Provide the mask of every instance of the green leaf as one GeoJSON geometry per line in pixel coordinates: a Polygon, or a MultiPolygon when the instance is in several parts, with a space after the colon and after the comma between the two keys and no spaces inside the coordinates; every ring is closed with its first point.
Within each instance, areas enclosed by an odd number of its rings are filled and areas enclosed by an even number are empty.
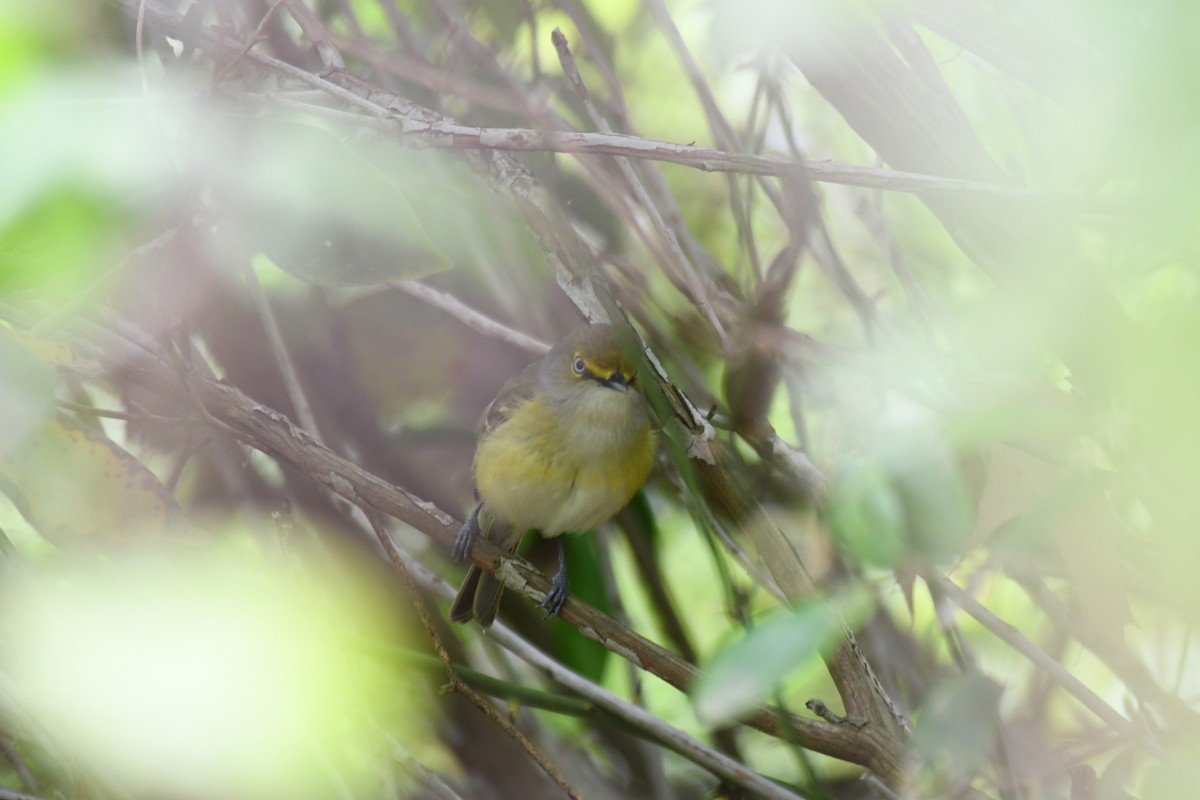
{"type": "MultiPolygon", "coordinates": [[[[396,140],[384,138],[368,138],[353,142],[352,152],[383,174],[390,176],[408,201],[421,229],[436,249],[456,265],[475,264],[491,270],[490,253],[510,250],[514,244],[528,238],[528,230],[509,202],[505,203],[487,187],[484,181],[458,160],[443,152],[405,148],[396,140]]],[[[531,257],[545,257],[535,245],[530,253],[531,257]]]]}
{"type": "Polygon", "coordinates": [[[0,491],[4,492],[37,532],[59,547],[93,549],[159,540],[177,534],[195,534],[176,502],[157,477],[136,458],[96,430],[69,420],[50,417],[36,430],[0,453],[0,491]]]}
{"type": "Polygon", "coordinates": [[[248,133],[237,170],[226,170],[226,180],[220,192],[235,214],[238,226],[250,243],[282,269],[309,283],[333,287],[377,284],[392,280],[416,279],[451,268],[450,260],[432,244],[412,205],[426,189],[414,183],[405,185],[412,175],[387,174],[349,151],[336,136],[316,127],[300,123],[257,120],[248,133]]]}
{"type": "Polygon", "coordinates": [[[953,453],[939,440],[931,435],[928,440],[916,439],[907,459],[892,465],[895,484],[904,503],[913,548],[917,553],[935,558],[947,558],[958,554],[973,530],[974,510],[953,453]]]}
{"type": "Polygon", "coordinates": [[[67,74],[44,77],[31,83],[0,105],[0,175],[4,175],[4,191],[0,193],[0,293],[39,288],[74,296],[82,283],[119,262],[127,246],[127,238],[138,215],[161,209],[164,178],[174,175],[166,143],[148,123],[144,112],[111,101],[113,95],[136,86],[136,73],[99,68],[87,76],[67,74]]]}
{"type": "Polygon", "coordinates": [[[1173,800],[1191,796],[1200,782],[1200,740],[1193,736],[1173,741],[1160,762],[1150,764],[1146,770],[1145,778],[1142,790],[1138,796],[1141,800],[1173,800]]]}
{"type": "Polygon", "coordinates": [[[854,627],[867,613],[870,605],[865,590],[857,589],[833,598],[805,602],[754,628],[737,641],[721,650],[714,656],[705,672],[698,678],[692,691],[693,706],[699,719],[710,725],[720,725],[736,719],[774,694],[779,683],[792,671],[836,643],[847,626],[854,627]]]}
{"type": "Polygon", "coordinates": [[[991,757],[999,734],[1000,720],[998,707],[1002,689],[995,681],[977,673],[967,673],[952,678],[937,686],[922,708],[913,738],[914,745],[926,769],[931,771],[927,778],[935,780],[951,780],[958,776],[969,775],[991,757]]]}
{"type": "Polygon", "coordinates": [[[947,444],[934,419],[921,409],[894,402],[861,437],[869,449],[848,458],[839,470],[831,508],[831,527],[848,554],[864,563],[892,567],[908,554],[940,560],[957,554],[974,529],[975,509],[955,453],[947,444]]]}
{"type": "Polygon", "coordinates": [[[850,466],[842,470],[834,486],[830,502],[829,521],[831,532],[837,541],[841,552],[862,563],[882,567],[894,567],[902,558],[905,552],[905,514],[903,501],[891,483],[887,472],[876,464],[867,463],[850,466]]]}
{"type": "Polygon", "coordinates": [[[0,328],[0,419],[4,420],[0,428],[0,456],[54,413],[54,395],[58,379],[54,368],[35,355],[25,343],[27,339],[16,332],[0,328]]]}
{"type": "Polygon", "coordinates": [[[47,194],[35,199],[0,230],[0,294],[51,285],[69,290],[82,284],[97,266],[97,255],[116,251],[119,243],[117,234],[128,220],[114,204],[113,198],[68,187],[47,194]]]}

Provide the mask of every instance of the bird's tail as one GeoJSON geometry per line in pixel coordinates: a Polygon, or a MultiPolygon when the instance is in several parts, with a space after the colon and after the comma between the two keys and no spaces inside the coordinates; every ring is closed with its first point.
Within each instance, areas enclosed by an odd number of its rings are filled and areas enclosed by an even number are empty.
{"type": "MultiPolygon", "coordinates": [[[[497,614],[503,586],[493,575],[484,571],[477,565],[472,565],[467,574],[450,609],[450,619],[455,622],[467,622],[475,618],[483,628],[491,627],[497,614]]],[[[483,538],[508,551],[514,551],[521,537],[512,526],[491,516],[482,506],[477,513],[477,525],[483,538]]],[[[474,518],[466,524],[472,524],[474,518]]]]}

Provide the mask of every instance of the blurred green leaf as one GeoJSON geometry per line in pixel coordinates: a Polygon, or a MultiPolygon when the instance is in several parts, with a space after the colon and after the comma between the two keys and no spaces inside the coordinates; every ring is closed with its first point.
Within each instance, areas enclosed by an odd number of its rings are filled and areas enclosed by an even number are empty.
{"type": "Polygon", "coordinates": [[[5,189],[0,195],[0,293],[41,287],[66,294],[76,292],[98,271],[113,268],[128,245],[127,234],[138,215],[156,209],[165,178],[173,175],[166,144],[143,112],[115,98],[137,86],[134,73],[117,69],[97,69],[85,74],[63,73],[31,81],[0,107],[0,174],[4,175],[5,189]]]}
{"type": "Polygon", "coordinates": [[[104,559],[59,559],[13,571],[0,586],[0,635],[4,640],[5,712],[20,720],[38,720],[35,729],[22,736],[22,751],[68,753],[82,784],[107,790],[81,791],[82,796],[199,796],[214,790],[224,798],[364,796],[380,766],[369,754],[416,746],[429,731],[428,711],[407,669],[383,669],[345,645],[349,637],[398,643],[408,636],[397,625],[397,609],[378,603],[376,574],[356,569],[334,549],[301,561],[294,552],[286,565],[266,555],[239,530],[221,530],[220,545],[132,548],[104,559]]]}
{"type": "Polygon", "coordinates": [[[431,243],[411,204],[420,197],[402,184],[404,176],[390,176],[349,151],[335,135],[310,125],[274,120],[253,122],[236,169],[227,171],[223,193],[248,241],[284,270],[308,282],[329,287],[377,284],[388,281],[419,278],[451,268],[451,262],[431,243]]]}
{"type": "Polygon", "coordinates": [[[37,198],[0,230],[0,294],[40,287],[78,287],[85,284],[90,273],[98,266],[97,255],[114,251],[119,243],[119,232],[128,220],[110,198],[98,193],[84,193],[70,186],[37,198]]]}
{"type": "Polygon", "coordinates": [[[39,534],[61,548],[95,548],[151,541],[176,534],[193,531],[172,496],[151,471],[132,455],[99,432],[67,419],[50,417],[41,427],[0,453],[0,487],[39,534]]]}
{"type": "Polygon", "coordinates": [[[831,512],[833,532],[851,555],[864,563],[892,566],[908,554],[937,559],[955,556],[973,532],[975,511],[957,458],[925,410],[897,403],[892,405],[860,436],[866,451],[847,456],[835,482],[831,512]]]}
{"type": "Polygon", "coordinates": [[[1178,798],[1190,797],[1200,783],[1200,740],[1194,736],[1189,739],[1178,743],[1169,751],[1161,762],[1153,764],[1148,770],[1142,789],[1138,795],[1141,800],[1178,800],[1178,798]]]}
{"type": "Polygon", "coordinates": [[[960,553],[973,528],[973,511],[954,456],[944,444],[933,438],[923,441],[924,435],[919,433],[911,443],[913,447],[905,460],[892,462],[893,477],[904,506],[913,549],[916,553],[935,558],[948,558],[960,553]]]}
{"type": "Polygon", "coordinates": [[[837,643],[847,625],[852,628],[866,616],[870,605],[865,590],[857,589],[829,599],[804,602],[785,613],[753,628],[740,639],[718,651],[697,681],[692,691],[693,706],[698,717],[708,725],[718,725],[735,719],[772,695],[781,681],[796,668],[837,643]]]}
{"type": "Polygon", "coordinates": [[[470,4],[476,6],[475,11],[484,19],[488,20],[493,30],[492,37],[500,46],[511,46],[518,30],[527,20],[527,6],[520,0],[485,0],[487,1],[470,4]]]}
{"type": "Polygon", "coordinates": [[[34,19],[35,15],[27,11],[23,13],[9,2],[0,2],[0,95],[28,78],[40,64],[49,51],[48,41],[34,19]]]}
{"type": "Polygon", "coordinates": [[[901,561],[906,551],[904,506],[901,498],[891,483],[887,472],[878,465],[868,463],[847,466],[839,475],[830,499],[829,520],[831,532],[838,542],[840,551],[861,563],[891,568],[901,561]]]}
{"type": "Polygon", "coordinates": [[[0,226],[44,195],[69,186],[84,195],[110,196],[127,202],[152,187],[154,182],[174,173],[167,144],[145,110],[130,100],[139,86],[135,70],[100,68],[85,73],[65,71],[25,85],[24,90],[0,106],[0,166],[5,177],[5,191],[0,194],[0,226]]]}
{"type": "Polygon", "coordinates": [[[9,446],[19,441],[27,434],[38,427],[55,410],[54,397],[57,380],[55,369],[34,355],[12,331],[0,327],[0,419],[4,420],[0,428],[0,458],[6,452],[9,446]]]}
{"type": "MultiPolygon", "coordinates": [[[[353,152],[392,180],[409,203],[412,213],[435,248],[456,265],[482,262],[482,266],[489,269],[495,266],[488,261],[492,253],[509,249],[513,242],[529,235],[523,221],[485,185],[483,181],[459,160],[437,150],[416,150],[404,147],[393,139],[379,137],[357,140],[352,144],[353,152]]],[[[543,257],[539,248],[531,247],[530,257],[543,257]]]]}
{"type": "Polygon", "coordinates": [[[1002,688],[994,681],[976,672],[954,677],[939,684],[926,702],[919,716],[913,738],[917,752],[928,772],[924,779],[937,783],[970,774],[991,757],[999,732],[1000,719],[999,704],[1002,688]]]}

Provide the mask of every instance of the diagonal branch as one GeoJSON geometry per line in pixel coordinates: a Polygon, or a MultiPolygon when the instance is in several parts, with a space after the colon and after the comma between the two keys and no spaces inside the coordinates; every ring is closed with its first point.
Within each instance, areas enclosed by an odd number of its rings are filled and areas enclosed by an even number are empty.
{"type": "MultiPolygon", "coordinates": [[[[103,351],[102,358],[131,379],[156,391],[195,401],[226,430],[245,443],[307,474],[311,479],[353,503],[364,502],[426,534],[449,550],[461,524],[437,507],[337,456],[291,422],[286,416],[209,377],[192,376],[185,382],[165,361],[139,356],[134,358],[119,349],[103,351]]],[[[743,720],[746,725],[821,753],[870,768],[890,783],[899,779],[902,768],[899,757],[880,726],[837,725],[762,706],[743,720]]],[[[698,675],[697,667],[571,596],[559,616],[586,636],[680,690],[686,692],[698,675]]],[[[550,580],[522,559],[510,556],[490,543],[480,539],[471,553],[473,562],[496,574],[508,588],[538,602],[550,588],[550,580]]]]}

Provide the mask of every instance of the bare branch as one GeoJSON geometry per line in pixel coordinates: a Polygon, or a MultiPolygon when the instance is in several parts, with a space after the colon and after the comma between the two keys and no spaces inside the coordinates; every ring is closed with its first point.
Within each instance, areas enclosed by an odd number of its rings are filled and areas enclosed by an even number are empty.
{"type": "Polygon", "coordinates": [[[307,38],[312,42],[317,51],[326,70],[345,70],[345,63],[332,38],[325,26],[312,10],[307,7],[302,0],[286,0],[290,13],[299,25],[307,38]]]}
{"type": "MultiPolygon", "coordinates": [[[[624,700],[592,682],[581,677],[535,647],[502,622],[497,622],[489,629],[488,636],[554,681],[636,728],[651,738],[708,770],[764,797],[792,800],[800,796],[748,770],[742,765],[684,732],[664,722],[637,705],[624,700]]],[[[414,579],[421,587],[449,601],[455,596],[455,589],[397,548],[396,552],[414,579]]]]}
{"type": "MultiPolygon", "coordinates": [[[[929,576],[935,586],[964,611],[990,631],[1051,676],[1059,685],[1104,722],[1123,735],[1135,739],[1145,739],[1144,735],[1136,729],[1132,723],[1100,698],[1047,653],[1026,637],[1017,629],[999,618],[944,575],[929,576]]],[[[1159,749],[1152,742],[1144,741],[1153,749],[1159,749]]]]}
{"type": "MultiPolygon", "coordinates": [[[[218,425],[244,442],[292,466],[352,503],[364,502],[434,538],[449,552],[461,524],[431,504],[338,457],[278,412],[248,398],[237,389],[209,378],[192,376],[185,385],[180,374],[163,361],[144,358],[132,360],[129,352],[124,349],[100,355],[117,360],[126,375],[149,388],[175,395],[192,396],[218,425]]],[[[889,781],[898,779],[903,767],[885,730],[877,726],[857,727],[836,725],[765,708],[751,713],[743,723],[774,736],[788,738],[809,749],[869,767],[889,781]]],[[[572,596],[558,615],[589,638],[684,692],[696,678],[697,668],[572,596]]],[[[523,560],[504,553],[488,541],[477,540],[471,553],[473,562],[497,575],[507,588],[539,602],[550,588],[550,580],[523,560]]],[[[92,341],[111,336],[97,332],[92,341]]]]}

